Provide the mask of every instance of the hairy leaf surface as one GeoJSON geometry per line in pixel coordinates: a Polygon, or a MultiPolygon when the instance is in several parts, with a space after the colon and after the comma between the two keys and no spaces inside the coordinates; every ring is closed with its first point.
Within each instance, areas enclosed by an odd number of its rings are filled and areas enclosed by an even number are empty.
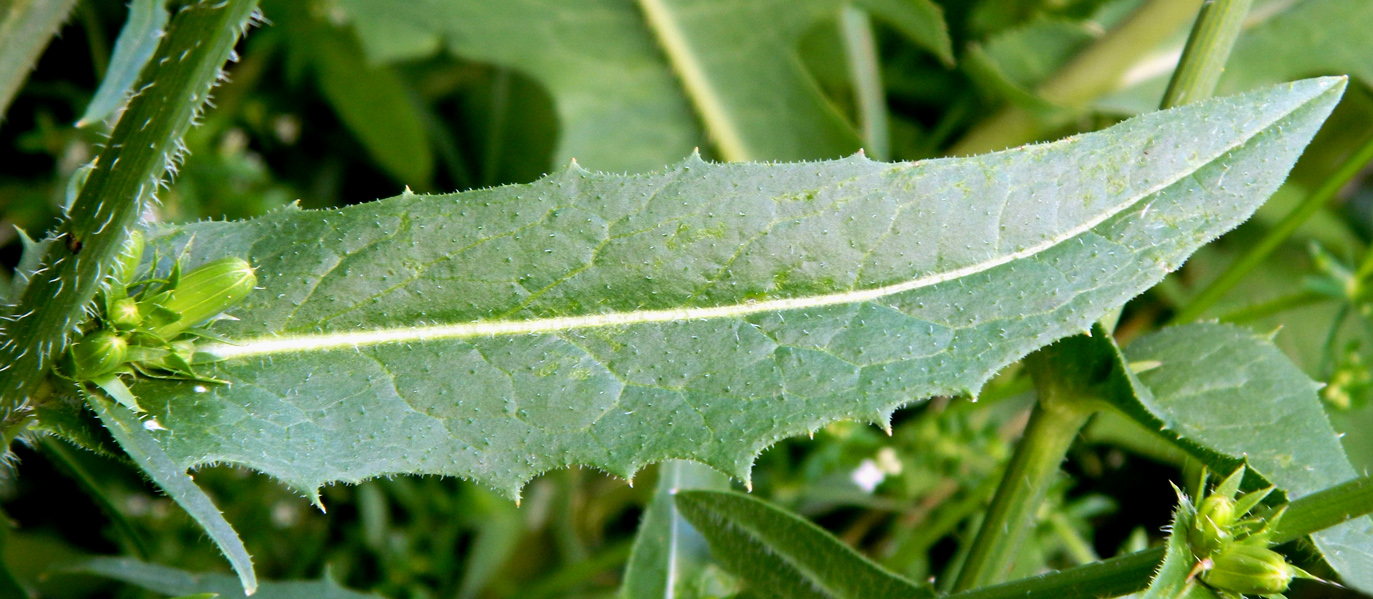
{"type": "Polygon", "coordinates": [[[553,467],[585,463],[627,477],[648,461],[691,458],[746,479],[753,457],[770,443],[838,419],[884,420],[896,407],[927,396],[975,393],[990,374],[1038,347],[1086,328],[1106,311],[1148,288],[1205,242],[1241,222],[1274,190],[1342,92],[1341,79],[1316,79],[1144,116],[1099,133],[972,158],[889,165],[861,159],[799,164],[708,164],[694,158],[664,172],[631,177],[592,173],[574,167],[535,183],[441,196],[410,195],[334,211],[285,211],[239,223],[204,223],[164,230],[155,243],[172,256],[191,238],[190,265],[227,255],[246,257],[259,268],[259,289],[234,313],[242,320],[214,325],[231,343],[204,348],[226,360],[205,369],[231,386],[143,380],[133,390],[165,427],[158,441],[185,466],[229,461],[267,472],[308,493],[321,484],[406,472],[472,477],[513,494],[527,478],[553,467]]]}

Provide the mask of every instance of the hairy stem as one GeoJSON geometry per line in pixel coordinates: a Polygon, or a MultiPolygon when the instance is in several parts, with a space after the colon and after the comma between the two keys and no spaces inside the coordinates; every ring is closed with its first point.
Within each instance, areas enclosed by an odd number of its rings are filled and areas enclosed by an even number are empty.
{"type": "Polygon", "coordinates": [[[17,303],[7,309],[0,340],[0,428],[7,431],[24,427],[34,401],[34,391],[85,316],[84,311],[94,297],[141,212],[152,199],[170,164],[178,159],[180,139],[207,98],[256,4],[257,0],[228,0],[221,2],[202,1],[181,9],[172,21],[139,86],[63,222],[54,231],[55,238],[17,303]]]}

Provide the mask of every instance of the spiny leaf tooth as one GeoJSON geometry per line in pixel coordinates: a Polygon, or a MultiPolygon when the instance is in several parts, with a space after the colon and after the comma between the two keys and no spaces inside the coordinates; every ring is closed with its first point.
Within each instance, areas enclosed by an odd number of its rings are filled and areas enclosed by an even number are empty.
{"type": "Polygon", "coordinates": [[[581,175],[590,174],[590,172],[579,164],[575,157],[572,157],[564,170],[569,175],[575,174],[576,175],[581,175]]]}
{"type": "Polygon", "coordinates": [[[679,162],[672,170],[686,170],[694,167],[705,166],[709,164],[705,161],[704,161],[699,152],[699,148],[694,148],[692,153],[679,162]]]}

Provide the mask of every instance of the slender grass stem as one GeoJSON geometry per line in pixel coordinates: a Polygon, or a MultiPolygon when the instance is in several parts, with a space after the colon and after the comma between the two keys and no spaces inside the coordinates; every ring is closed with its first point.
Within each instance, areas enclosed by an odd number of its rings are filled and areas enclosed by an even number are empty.
{"type": "Polygon", "coordinates": [[[1023,437],[1017,446],[970,550],[952,588],[954,592],[963,591],[1001,582],[1008,573],[1021,544],[1033,524],[1033,519],[1070,445],[1092,412],[1073,397],[1053,397],[1053,386],[1041,392],[1041,397],[1032,412],[1023,437]]]}
{"type": "Polygon", "coordinates": [[[854,6],[847,6],[841,10],[840,27],[851,81],[857,106],[859,123],[865,150],[872,159],[882,161],[890,160],[889,127],[885,93],[882,83],[878,56],[870,18],[867,12],[854,6]]]}
{"type": "Polygon", "coordinates": [[[1305,290],[1299,292],[1236,310],[1225,314],[1219,317],[1220,322],[1237,323],[1246,323],[1286,311],[1301,308],[1331,300],[1331,296],[1305,290]]]}
{"type": "MultiPolygon", "coordinates": [[[[1092,101],[1116,89],[1124,73],[1144,55],[1182,26],[1197,13],[1201,0],[1149,0],[1113,29],[1074,57],[1037,89],[1038,95],[1049,103],[1067,109],[1063,112],[1069,116],[1083,112],[1092,101]]],[[[1025,108],[1007,106],[973,128],[948,151],[948,155],[961,156],[997,150],[1034,141],[1046,126],[1025,108]]]]}
{"type": "Polygon", "coordinates": [[[1253,0],[1207,0],[1201,10],[1161,103],[1161,108],[1165,109],[1208,98],[1213,94],[1235,41],[1238,37],[1253,0]]]}

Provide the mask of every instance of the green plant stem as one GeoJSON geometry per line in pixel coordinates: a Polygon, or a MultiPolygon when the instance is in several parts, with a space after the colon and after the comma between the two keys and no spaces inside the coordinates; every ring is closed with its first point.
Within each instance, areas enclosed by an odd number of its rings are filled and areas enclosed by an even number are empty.
{"type": "MultiPolygon", "coordinates": [[[[1042,99],[1066,110],[1060,111],[1069,118],[1084,111],[1092,101],[1116,89],[1123,74],[1138,61],[1140,57],[1164,40],[1196,14],[1202,0],[1149,0],[1108,33],[1078,54],[1035,90],[1042,99]]],[[[1037,139],[1046,125],[1023,107],[1007,106],[977,125],[949,150],[947,154],[956,156],[977,154],[1023,144],[1037,139]]]]}
{"type": "MultiPolygon", "coordinates": [[[[1137,592],[1146,588],[1164,553],[1163,546],[1082,566],[1002,584],[951,594],[945,599],[1092,599],[1118,596],[1137,592]]],[[[1290,503],[1274,533],[1273,542],[1285,543],[1363,515],[1373,512],[1373,477],[1366,476],[1303,497],[1290,503]]]]}
{"type": "Polygon", "coordinates": [[[1202,7],[1161,103],[1161,108],[1165,109],[1208,98],[1213,94],[1235,41],[1238,37],[1253,0],[1207,0],[1202,7]]]}
{"type": "Polygon", "coordinates": [[[1189,322],[1199,317],[1295,233],[1299,227],[1317,213],[1352,179],[1373,159],[1373,136],[1370,136],[1365,142],[1340,164],[1338,168],[1315,190],[1290,212],[1245,254],[1235,261],[1170,320],[1170,324],[1189,322]]]}
{"type": "Polygon", "coordinates": [[[955,593],[1000,582],[1007,574],[1025,537],[1033,526],[1033,519],[1070,445],[1091,414],[1076,398],[1058,397],[1042,392],[1040,400],[1033,409],[1023,437],[1017,446],[966,559],[952,588],[955,593]]]}
{"type": "Polygon", "coordinates": [[[84,317],[85,308],[94,297],[138,217],[160,186],[169,163],[177,159],[178,143],[209,94],[257,2],[253,0],[228,0],[221,2],[200,1],[178,11],[141,80],[138,93],[131,100],[64,221],[54,231],[55,239],[43,256],[37,276],[33,276],[16,304],[7,310],[0,348],[0,428],[7,432],[25,427],[34,402],[33,393],[84,317]]]}
{"type": "Polygon", "coordinates": [[[870,158],[880,161],[890,160],[889,128],[885,93],[882,83],[878,56],[870,18],[866,11],[851,5],[841,9],[840,26],[848,67],[858,111],[858,119],[865,149],[870,158]]]}

